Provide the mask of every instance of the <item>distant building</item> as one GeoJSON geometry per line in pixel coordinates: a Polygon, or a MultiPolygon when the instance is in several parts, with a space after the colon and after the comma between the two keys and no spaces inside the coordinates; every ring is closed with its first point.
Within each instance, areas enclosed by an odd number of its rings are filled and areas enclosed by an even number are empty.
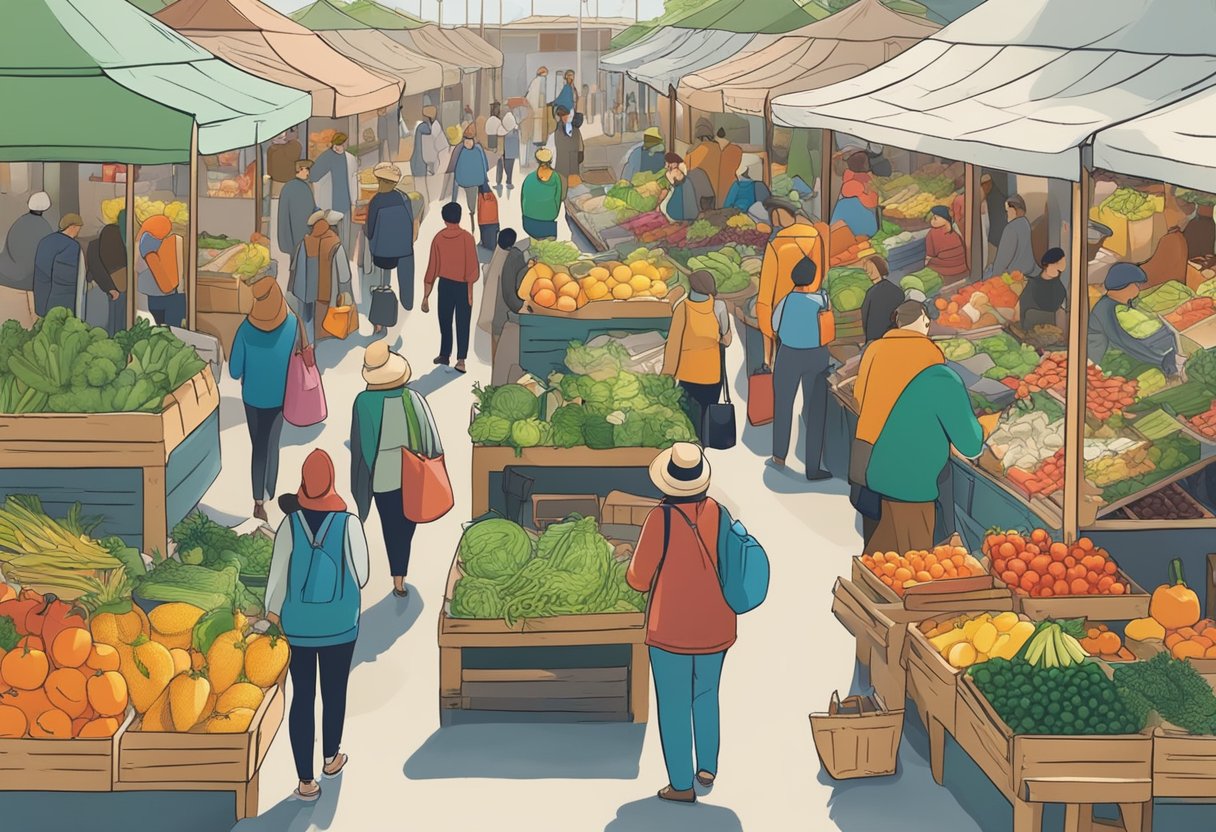
{"type": "MultiPolygon", "coordinates": [[[[533,15],[505,24],[500,28],[492,24],[485,27],[484,38],[504,54],[503,75],[503,94],[505,98],[523,95],[539,67],[546,66],[550,71],[548,79],[551,97],[556,95],[562,72],[575,66],[577,49],[576,36],[578,17],[570,15],[533,15]]],[[[611,39],[633,23],[633,19],[610,17],[584,17],[582,29],[582,72],[577,72],[579,85],[586,84],[593,90],[604,89],[597,77],[597,67],[601,55],[609,50],[611,39]]]]}

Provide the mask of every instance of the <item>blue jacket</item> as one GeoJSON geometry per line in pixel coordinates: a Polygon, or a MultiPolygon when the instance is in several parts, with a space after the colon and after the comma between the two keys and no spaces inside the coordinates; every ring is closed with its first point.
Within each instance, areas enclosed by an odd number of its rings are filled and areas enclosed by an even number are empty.
{"type": "Polygon", "coordinates": [[[254,327],[247,319],[240,324],[234,337],[229,364],[231,378],[242,380],[242,401],[253,407],[267,409],[283,407],[284,402],[288,365],[296,342],[298,327],[296,316],[289,312],[284,322],[273,331],[267,332],[254,327]]]}
{"type": "Polygon", "coordinates": [[[1115,347],[1134,358],[1162,370],[1168,376],[1176,375],[1177,342],[1171,330],[1163,325],[1157,332],[1145,339],[1136,338],[1126,331],[1117,319],[1118,302],[1104,294],[1094,305],[1089,316],[1089,324],[1087,358],[1100,366],[1109,348],[1115,347]]]}
{"type": "Polygon", "coordinates": [[[825,292],[808,292],[792,291],[775,306],[772,318],[772,326],[783,348],[800,349],[814,349],[822,346],[819,323],[819,313],[828,306],[827,296],[825,292]]]}
{"type": "Polygon", "coordinates": [[[553,109],[555,110],[559,107],[563,107],[570,112],[574,112],[575,104],[575,98],[574,87],[569,84],[564,84],[558,93],[553,103],[553,109]]]}
{"type": "Polygon", "coordinates": [[[43,318],[52,308],[65,307],[76,313],[76,296],[81,256],[81,247],[77,241],[61,232],[56,232],[42,239],[37,246],[34,264],[34,279],[33,286],[36,314],[43,318]]]}
{"type": "Polygon", "coordinates": [[[462,143],[456,150],[453,169],[456,184],[461,187],[474,187],[489,183],[487,173],[489,165],[485,151],[480,145],[476,144],[471,148],[466,148],[462,143]]]}
{"type": "Polygon", "coordinates": [[[372,256],[379,258],[397,259],[413,255],[413,236],[414,220],[409,200],[397,190],[378,193],[370,200],[365,228],[372,256]]]}
{"type": "Polygon", "coordinates": [[[317,183],[328,174],[331,178],[332,196],[332,208],[346,214],[350,214],[350,207],[353,203],[355,195],[351,194],[346,153],[339,153],[330,148],[319,154],[310,172],[310,178],[313,183],[317,183]]]}
{"type": "Polygon", "coordinates": [[[768,199],[771,194],[764,184],[751,179],[738,179],[731,185],[724,203],[724,207],[733,208],[745,214],[756,203],[768,199]]]}

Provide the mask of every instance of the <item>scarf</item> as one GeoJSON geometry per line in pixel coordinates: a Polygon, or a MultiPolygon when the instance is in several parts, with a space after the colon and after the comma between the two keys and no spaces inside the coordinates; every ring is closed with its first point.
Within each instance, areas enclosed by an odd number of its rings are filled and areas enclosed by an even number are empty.
{"type": "Polygon", "coordinates": [[[896,329],[888,332],[867,347],[862,357],[854,393],[860,408],[856,438],[872,444],[876,443],[890,414],[906,387],[926,368],[946,362],[941,349],[927,336],[905,330],[896,329]]]}
{"type": "Polygon", "coordinates": [[[305,252],[307,257],[318,259],[318,279],[317,298],[328,305],[332,296],[332,260],[335,249],[340,245],[340,240],[327,221],[319,220],[304,239],[305,252]]]}

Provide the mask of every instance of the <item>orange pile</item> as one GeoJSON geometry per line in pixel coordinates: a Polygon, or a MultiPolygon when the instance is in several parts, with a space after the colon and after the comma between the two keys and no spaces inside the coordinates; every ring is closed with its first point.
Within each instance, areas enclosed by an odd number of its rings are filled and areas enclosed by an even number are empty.
{"type": "Polygon", "coordinates": [[[1110,661],[1134,661],[1135,657],[1124,645],[1118,634],[1112,631],[1104,624],[1097,624],[1087,628],[1086,637],[1080,640],[1080,646],[1089,654],[1110,661]]]}
{"type": "Polygon", "coordinates": [[[1174,659],[1204,658],[1211,659],[1216,658],[1216,623],[1211,619],[1202,619],[1192,626],[1166,630],[1164,644],[1174,659]]]}
{"type": "Polygon", "coordinates": [[[915,550],[902,555],[894,552],[866,554],[861,556],[861,563],[901,597],[907,587],[944,578],[960,578],[983,574],[983,566],[961,546],[939,545],[931,551],[915,550]]]}
{"type": "Polygon", "coordinates": [[[1207,410],[1187,420],[1194,429],[1206,437],[1211,438],[1216,438],[1216,403],[1207,410]]]}
{"type": "Polygon", "coordinates": [[[1117,566],[1105,550],[1096,546],[1088,537],[1082,537],[1070,546],[1060,542],[1053,542],[1045,529],[1034,529],[1028,537],[1016,531],[990,533],[986,537],[981,550],[992,560],[992,571],[1019,594],[1040,597],[1092,595],[1123,595],[1129,590],[1121,581],[1117,566]]]}

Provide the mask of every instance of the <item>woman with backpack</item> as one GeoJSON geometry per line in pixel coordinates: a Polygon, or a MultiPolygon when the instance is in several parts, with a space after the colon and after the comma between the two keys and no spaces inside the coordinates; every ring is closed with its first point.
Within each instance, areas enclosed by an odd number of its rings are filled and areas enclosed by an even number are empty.
{"type": "Polygon", "coordinates": [[[665,348],[662,374],[674,377],[688,396],[690,415],[699,440],[704,444],[706,437],[702,435],[705,410],[720,399],[723,382],[724,350],[732,341],[728,311],[724,302],[717,298],[716,282],[712,274],[705,270],[696,270],[689,276],[690,294],[675,305],[665,348]]]}
{"type": "Polygon", "coordinates": [[[303,463],[301,483],[292,508],[299,507],[284,519],[276,533],[266,592],[267,618],[282,630],[291,649],[290,667],[292,698],[289,713],[289,734],[299,780],[294,796],[303,801],[315,801],[322,791],[314,776],[315,696],[319,669],[323,709],[322,724],[323,775],[331,778],[340,774],[349,757],[340,751],[350,670],[358,631],[361,606],[360,590],[367,582],[369,571],[368,549],[362,523],[347,511],[347,505],[335,490],[335,469],[327,452],[315,448],[303,463]]]}
{"type": "Polygon", "coordinates": [[[646,637],[656,691],[660,736],[670,784],[657,793],[662,800],[695,803],[694,780],[706,789],[713,784],[717,775],[720,731],[719,688],[724,657],[736,638],[736,613],[726,600],[718,575],[720,527],[725,512],[707,493],[712,471],[700,447],[691,443],[677,443],[657,456],[648,470],[653,483],[666,497],[647,517],[626,575],[627,583],[639,592],[649,592],[646,637]]]}

